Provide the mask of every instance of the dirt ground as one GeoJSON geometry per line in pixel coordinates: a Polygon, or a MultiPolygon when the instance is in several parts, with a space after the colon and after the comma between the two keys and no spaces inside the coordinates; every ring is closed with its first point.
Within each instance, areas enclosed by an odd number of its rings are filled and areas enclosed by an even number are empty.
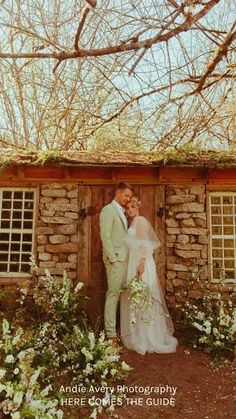
{"type": "Polygon", "coordinates": [[[137,400],[131,405],[125,405],[117,407],[113,416],[119,419],[133,418],[136,419],[143,419],[147,418],[152,419],[186,419],[190,418],[199,419],[203,419],[236,418],[236,361],[219,366],[214,366],[212,362],[212,358],[207,354],[197,349],[190,348],[183,344],[183,339],[180,333],[176,333],[179,343],[176,354],[148,354],[144,356],[138,354],[132,351],[125,350],[121,357],[134,368],[125,383],[126,386],[131,387],[138,386],[137,393],[130,393],[126,396],[137,400]],[[144,395],[142,387],[147,387],[149,386],[160,388],[163,387],[162,391],[162,395],[153,392],[149,395],[144,395]],[[165,399],[166,406],[157,406],[158,400],[165,399]],[[170,387],[177,387],[175,396],[173,396],[174,389],[170,390],[170,387]],[[170,405],[171,394],[174,405],[170,405]]]}

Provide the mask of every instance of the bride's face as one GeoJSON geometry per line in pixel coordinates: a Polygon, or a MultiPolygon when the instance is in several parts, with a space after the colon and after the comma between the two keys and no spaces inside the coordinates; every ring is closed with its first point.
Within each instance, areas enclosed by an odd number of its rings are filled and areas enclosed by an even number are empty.
{"type": "Polygon", "coordinates": [[[139,210],[136,205],[132,203],[128,203],[126,206],[126,215],[127,213],[128,217],[133,218],[138,215],[139,215],[139,210]]]}

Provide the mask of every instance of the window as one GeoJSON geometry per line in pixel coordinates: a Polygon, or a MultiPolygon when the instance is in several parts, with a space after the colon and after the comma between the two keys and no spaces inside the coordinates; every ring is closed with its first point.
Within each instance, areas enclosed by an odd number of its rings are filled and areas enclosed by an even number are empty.
{"type": "Polygon", "coordinates": [[[29,261],[33,251],[33,240],[35,217],[35,197],[36,191],[32,189],[27,189],[19,188],[15,189],[11,188],[0,188],[0,276],[10,275],[11,273],[15,273],[19,276],[23,276],[31,271],[29,261]]]}
{"type": "Polygon", "coordinates": [[[229,283],[236,282],[236,192],[211,192],[209,197],[210,221],[210,236],[211,274],[212,282],[218,282],[222,276],[226,278],[229,283]]]}

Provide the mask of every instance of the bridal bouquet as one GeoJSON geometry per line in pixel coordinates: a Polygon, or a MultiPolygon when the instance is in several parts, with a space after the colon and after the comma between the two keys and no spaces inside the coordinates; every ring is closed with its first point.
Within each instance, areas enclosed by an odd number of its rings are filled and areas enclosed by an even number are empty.
{"type": "MultiPolygon", "coordinates": [[[[131,318],[131,322],[132,326],[136,326],[137,316],[138,312],[141,316],[141,318],[146,324],[150,325],[153,321],[156,315],[157,311],[157,304],[161,305],[161,303],[153,296],[151,291],[147,284],[142,281],[141,277],[135,276],[126,286],[122,288],[121,292],[125,291],[128,292],[128,298],[130,302],[131,318]]],[[[162,316],[164,313],[162,307],[160,313],[162,316]]]]}

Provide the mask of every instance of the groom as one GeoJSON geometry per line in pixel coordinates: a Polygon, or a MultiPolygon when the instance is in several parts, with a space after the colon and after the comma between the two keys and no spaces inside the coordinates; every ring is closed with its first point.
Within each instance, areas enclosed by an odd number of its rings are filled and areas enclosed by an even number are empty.
{"type": "Polygon", "coordinates": [[[116,187],[115,196],[112,202],[104,207],[103,208],[100,215],[100,232],[103,250],[103,259],[107,275],[107,289],[105,305],[104,318],[106,335],[114,347],[119,347],[117,339],[116,328],[116,315],[121,287],[125,278],[127,262],[128,250],[124,239],[126,237],[128,226],[125,214],[125,207],[132,197],[132,187],[128,183],[120,182],[116,187]]]}

